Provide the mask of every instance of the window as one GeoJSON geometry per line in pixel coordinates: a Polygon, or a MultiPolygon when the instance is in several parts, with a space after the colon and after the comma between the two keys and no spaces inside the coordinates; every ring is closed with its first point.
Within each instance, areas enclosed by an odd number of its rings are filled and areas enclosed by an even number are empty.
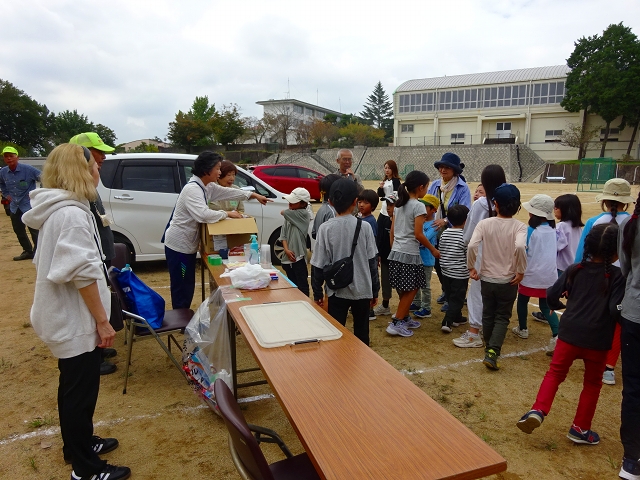
{"type": "Polygon", "coordinates": [[[251,186],[255,187],[255,192],[266,197],[275,199],[276,195],[259,183],[246,175],[245,173],[238,171],[235,178],[234,184],[240,188],[251,186]]]}
{"type": "Polygon", "coordinates": [[[451,134],[451,143],[452,145],[459,144],[464,144],[465,134],[463,133],[453,133],[455,134],[451,134]]]}
{"type": "Polygon", "coordinates": [[[413,133],[414,129],[414,125],[412,124],[405,124],[401,125],[401,132],[404,133],[413,133]]]}
{"type": "MultiPolygon", "coordinates": [[[[612,141],[616,142],[620,139],[618,138],[619,134],[619,128],[610,128],[609,131],[609,135],[607,139],[607,141],[612,141]]],[[[600,140],[603,141],[605,137],[606,132],[606,128],[602,128],[600,134],[600,140]]]]}
{"type": "Polygon", "coordinates": [[[293,167],[280,167],[275,169],[274,176],[285,177],[297,177],[297,169],[293,167]]]}
{"type": "Polygon", "coordinates": [[[304,113],[304,109],[303,107],[298,105],[294,105],[293,108],[294,113],[302,114],[304,113]]]}
{"type": "Polygon", "coordinates": [[[324,118],[325,114],[325,112],[323,112],[316,110],[315,112],[315,116],[320,119],[324,118]]]}
{"type": "Polygon", "coordinates": [[[545,143],[557,143],[561,141],[562,140],[558,137],[561,137],[563,133],[563,130],[546,130],[545,133],[545,143]]]}
{"type": "Polygon", "coordinates": [[[505,131],[511,132],[511,122],[498,122],[496,128],[496,130],[500,132],[505,131]]]}
{"type": "Polygon", "coordinates": [[[489,108],[496,107],[497,105],[498,87],[492,87],[490,88],[484,88],[484,108],[489,108]]]}
{"type": "Polygon", "coordinates": [[[561,102],[564,96],[564,81],[559,82],[533,84],[533,97],[530,103],[534,105],[557,104],[561,102]]]}
{"type": "Polygon", "coordinates": [[[319,174],[310,170],[308,170],[303,168],[299,168],[298,171],[299,177],[307,179],[315,179],[319,178],[319,174]]]}
{"type": "Polygon", "coordinates": [[[404,95],[400,95],[399,113],[404,113],[433,111],[435,108],[434,102],[435,98],[435,94],[433,93],[428,93],[404,95]]]}
{"type": "Polygon", "coordinates": [[[307,108],[305,106],[305,114],[309,116],[313,116],[313,112],[314,113],[313,109],[307,108]]]}
{"type": "Polygon", "coordinates": [[[164,193],[177,193],[174,181],[174,167],[169,165],[160,165],[138,166],[134,165],[128,166],[125,165],[122,170],[122,190],[142,191],[164,193]]]}

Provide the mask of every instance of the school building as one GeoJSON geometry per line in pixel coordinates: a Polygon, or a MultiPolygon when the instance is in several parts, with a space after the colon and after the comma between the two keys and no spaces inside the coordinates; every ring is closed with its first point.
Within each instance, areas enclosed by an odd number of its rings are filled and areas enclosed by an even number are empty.
{"type": "MultiPolygon", "coordinates": [[[[555,161],[577,159],[578,149],[560,145],[560,136],[570,123],[582,124],[583,112],[571,113],[562,108],[560,103],[564,97],[566,77],[570,70],[566,65],[553,66],[409,80],[401,84],[393,94],[394,110],[394,145],[401,146],[506,144],[526,145],[544,161],[555,161]]],[[[605,156],[620,159],[627,151],[633,128],[629,127],[620,132],[617,127],[620,123],[620,117],[611,124],[605,156]]],[[[589,127],[601,126],[600,138],[604,138],[606,123],[598,115],[590,114],[587,121],[589,127]]],[[[586,157],[599,157],[601,145],[597,136],[590,144],[586,157]]],[[[631,156],[638,157],[638,147],[637,142],[631,152],[631,156]]]]}

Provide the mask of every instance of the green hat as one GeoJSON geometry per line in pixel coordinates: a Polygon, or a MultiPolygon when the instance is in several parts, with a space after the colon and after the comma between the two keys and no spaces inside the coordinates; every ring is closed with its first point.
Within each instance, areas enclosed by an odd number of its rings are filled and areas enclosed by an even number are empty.
{"type": "Polygon", "coordinates": [[[112,147],[105,144],[98,134],[94,132],[87,132],[76,135],[69,140],[69,143],[73,144],[77,144],[89,148],[94,148],[101,151],[108,153],[112,152],[116,149],[112,147]]]}
{"type": "Polygon", "coordinates": [[[3,156],[5,153],[9,153],[18,155],[19,154],[16,148],[9,146],[5,146],[2,152],[3,156]]]}

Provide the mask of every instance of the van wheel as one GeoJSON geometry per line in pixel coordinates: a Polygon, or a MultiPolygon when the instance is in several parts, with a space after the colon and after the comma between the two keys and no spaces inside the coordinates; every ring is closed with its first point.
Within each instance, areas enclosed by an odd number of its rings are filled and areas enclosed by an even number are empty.
{"type": "Polygon", "coordinates": [[[281,232],[281,228],[274,231],[269,239],[269,242],[271,254],[271,261],[274,266],[278,266],[282,264],[280,260],[284,254],[284,249],[281,242],[278,240],[280,236],[281,232]]]}

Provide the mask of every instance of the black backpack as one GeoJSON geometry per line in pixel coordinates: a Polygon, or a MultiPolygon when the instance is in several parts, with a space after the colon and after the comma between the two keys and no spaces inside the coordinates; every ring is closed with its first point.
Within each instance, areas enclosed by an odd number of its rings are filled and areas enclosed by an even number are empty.
{"type": "Polygon", "coordinates": [[[351,252],[350,256],[339,260],[330,265],[323,267],[323,273],[324,279],[328,287],[333,290],[344,288],[352,283],[354,274],[353,257],[361,227],[362,220],[358,218],[353,240],[351,252]]]}

